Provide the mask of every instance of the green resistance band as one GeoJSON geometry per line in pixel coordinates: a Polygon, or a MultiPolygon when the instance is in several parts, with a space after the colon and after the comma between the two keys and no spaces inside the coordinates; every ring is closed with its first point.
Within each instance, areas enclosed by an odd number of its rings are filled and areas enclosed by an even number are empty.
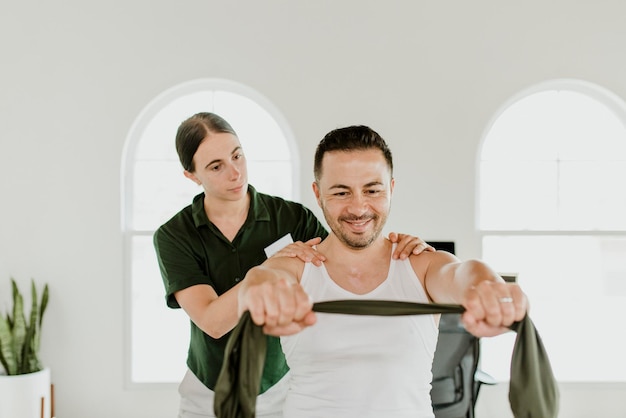
{"type": "MultiPolygon", "coordinates": [[[[245,312],[230,336],[226,347],[224,361],[215,388],[214,412],[218,418],[254,418],[257,398],[265,359],[267,339],[260,326],[254,324],[248,312],[245,312]]],[[[512,325],[511,329],[517,333],[512,355],[509,394],[511,410],[516,418],[557,418],[559,406],[559,390],[546,351],[531,319],[526,315],[524,319],[512,325]]],[[[414,303],[408,302],[372,300],[339,300],[315,303],[312,307],[315,312],[342,314],[390,316],[432,314],[463,313],[466,309],[459,305],[414,303]]]]}

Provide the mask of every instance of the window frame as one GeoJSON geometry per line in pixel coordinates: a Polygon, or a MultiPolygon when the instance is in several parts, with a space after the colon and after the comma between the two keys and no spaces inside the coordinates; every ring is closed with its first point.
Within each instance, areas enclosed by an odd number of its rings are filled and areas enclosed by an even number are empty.
{"type": "MultiPolygon", "coordinates": [[[[588,96],[606,105],[626,125],[626,101],[611,91],[601,86],[587,81],[575,79],[554,79],[538,83],[523,90],[510,97],[501,105],[491,117],[481,135],[475,161],[475,180],[476,190],[474,225],[481,241],[484,235],[505,235],[513,232],[534,233],[569,233],[573,231],[565,230],[552,231],[547,229],[543,230],[524,231],[512,230],[481,230],[481,201],[482,196],[481,183],[481,158],[486,140],[495,123],[510,106],[526,97],[539,92],[554,90],[572,90],[588,96]]],[[[597,232],[612,232],[610,230],[597,232]]]]}
{"type": "Polygon", "coordinates": [[[297,143],[289,124],[283,114],[269,99],[253,88],[235,81],[221,78],[200,78],[175,85],[167,89],[149,101],[136,116],[127,134],[121,158],[120,179],[120,214],[122,237],[123,269],[124,287],[123,291],[124,321],[124,388],[129,389],[161,388],[170,390],[176,388],[180,382],[137,382],[132,379],[133,340],[132,331],[132,285],[133,281],[132,268],[133,258],[132,241],[135,236],[152,236],[154,230],[141,230],[133,228],[134,180],[134,165],[138,146],[142,137],[142,133],[157,114],[176,99],[202,91],[225,91],[239,95],[251,100],[267,111],[278,125],[284,135],[291,158],[291,193],[290,200],[300,201],[300,155],[297,143]]]}
{"type": "MultiPolygon", "coordinates": [[[[568,90],[583,94],[605,105],[626,126],[626,101],[611,91],[594,83],[577,79],[563,79],[554,79],[541,82],[520,91],[512,96],[499,107],[488,122],[483,131],[476,155],[475,166],[475,214],[474,223],[477,236],[480,243],[480,258],[484,256],[484,250],[483,245],[485,237],[490,236],[498,237],[509,236],[522,236],[536,237],[552,235],[557,236],[566,236],[571,235],[582,236],[621,237],[626,236],[626,229],[588,229],[572,230],[560,229],[556,230],[542,229],[523,230],[519,229],[481,229],[482,186],[481,177],[481,164],[484,145],[495,123],[510,106],[531,95],[545,91],[562,90],[568,90]]],[[[619,388],[626,388],[626,378],[622,381],[559,381],[559,384],[564,384],[576,387],[581,384],[596,387],[602,387],[607,386],[619,388]]],[[[518,272],[506,272],[515,274],[518,272]]]]}

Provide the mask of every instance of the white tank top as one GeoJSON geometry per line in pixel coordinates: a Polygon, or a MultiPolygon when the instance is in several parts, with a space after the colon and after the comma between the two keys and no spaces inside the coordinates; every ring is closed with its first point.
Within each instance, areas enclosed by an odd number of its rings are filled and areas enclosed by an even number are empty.
{"type": "MultiPolygon", "coordinates": [[[[317,323],[297,334],[280,338],[291,372],[291,380],[284,411],[284,418],[434,418],[430,395],[432,375],[431,370],[439,330],[433,315],[423,315],[388,317],[317,313],[317,323]]],[[[395,300],[428,303],[426,293],[408,260],[391,260],[388,276],[377,288],[364,295],[353,294],[337,285],[329,276],[324,266],[317,267],[310,262],[305,265],[301,283],[314,302],[341,299],[366,299],[395,300]]]]}

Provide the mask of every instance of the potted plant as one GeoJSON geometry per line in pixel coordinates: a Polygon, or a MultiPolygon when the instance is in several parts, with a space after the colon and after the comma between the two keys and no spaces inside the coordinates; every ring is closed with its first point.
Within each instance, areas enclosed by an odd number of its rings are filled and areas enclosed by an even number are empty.
{"type": "Polygon", "coordinates": [[[0,363],[4,372],[0,368],[0,417],[29,417],[38,418],[51,416],[51,397],[50,370],[43,367],[39,356],[42,320],[48,303],[49,291],[46,283],[39,301],[35,282],[31,279],[31,305],[29,315],[26,314],[24,299],[15,280],[11,278],[13,306],[4,315],[0,315],[0,363]]]}

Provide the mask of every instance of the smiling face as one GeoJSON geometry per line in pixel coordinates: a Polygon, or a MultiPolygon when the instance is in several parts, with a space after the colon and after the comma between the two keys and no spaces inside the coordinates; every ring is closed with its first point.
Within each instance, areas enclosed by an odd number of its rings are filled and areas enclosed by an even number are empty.
{"type": "Polygon", "coordinates": [[[218,200],[235,201],[242,199],[246,196],[248,186],[247,167],[245,158],[238,137],[230,133],[209,133],[199,145],[193,157],[194,172],[185,171],[185,176],[202,186],[207,197],[218,200]]]}
{"type": "Polygon", "coordinates": [[[323,155],[321,170],[318,180],[312,184],[319,205],[330,228],[340,241],[349,247],[355,249],[366,248],[379,237],[388,217],[394,182],[387,162],[381,150],[374,148],[348,151],[335,151],[327,152],[323,155]]]}

